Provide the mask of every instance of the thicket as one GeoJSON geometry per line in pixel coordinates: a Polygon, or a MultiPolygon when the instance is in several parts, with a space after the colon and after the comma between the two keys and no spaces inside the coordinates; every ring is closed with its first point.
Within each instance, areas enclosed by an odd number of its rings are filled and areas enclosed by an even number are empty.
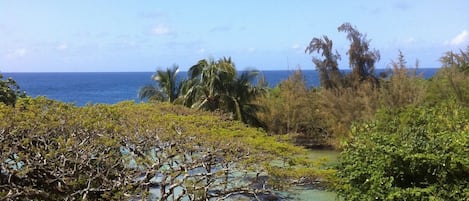
{"type": "MultiPolygon", "coordinates": [[[[354,27],[346,23],[338,27],[338,31],[347,33],[347,39],[351,42],[347,53],[351,70],[349,74],[339,71],[338,62],[341,58],[340,54],[333,49],[333,41],[326,36],[319,38],[313,38],[306,50],[308,54],[313,54],[313,63],[318,71],[321,87],[308,88],[305,84],[301,71],[296,71],[286,80],[282,82],[268,92],[266,96],[257,99],[257,105],[265,106],[265,110],[258,112],[258,118],[263,122],[268,132],[274,134],[292,134],[295,138],[297,143],[309,147],[334,147],[340,149],[342,144],[351,138],[350,129],[352,123],[362,122],[373,119],[379,108],[404,107],[408,105],[418,105],[426,99],[427,85],[424,79],[410,69],[401,51],[395,61],[391,61],[390,67],[387,73],[379,76],[374,73],[375,63],[380,57],[379,51],[370,48],[370,41],[354,27]]],[[[413,69],[419,68],[417,63],[413,69]]]]}
{"type": "Polygon", "coordinates": [[[430,81],[429,88],[429,101],[437,102],[443,99],[454,98],[461,104],[469,107],[469,45],[465,50],[461,50],[458,52],[454,52],[452,51],[445,53],[445,55],[441,57],[442,68],[438,72],[430,81]]]}
{"type": "Polygon", "coordinates": [[[358,124],[352,127],[351,138],[340,155],[337,170],[338,176],[337,189],[340,196],[347,200],[466,200],[469,196],[469,108],[460,106],[453,100],[449,100],[430,107],[426,106],[385,109],[378,112],[375,119],[363,124],[358,124]]]}
{"type": "Polygon", "coordinates": [[[137,104],[130,102],[124,102],[114,105],[89,105],[81,107],[40,98],[19,98],[14,108],[0,103],[0,200],[122,200],[155,198],[161,200],[202,200],[238,196],[253,197],[274,195],[273,189],[288,188],[289,184],[300,182],[313,182],[320,178],[324,180],[334,171],[321,168],[319,164],[305,157],[305,150],[268,136],[260,130],[247,127],[243,124],[217,115],[168,104],[137,104]]]}
{"type": "Polygon", "coordinates": [[[393,63],[395,74],[385,84],[382,90],[386,92],[383,97],[384,103],[372,119],[362,122],[355,122],[350,131],[350,136],[344,144],[337,168],[336,190],[346,200],[466,200],[469,196],[469,110],[466,97],[469,92],[468,84],[469,76],[467,72],[467,52],[462,51],[458,53],[448,52],[441,58],[443,66],[433,78],[427,81],[415,77],[415,72],[411,77],[406,69],[400,67],[405,63],[401,55],[397,63],[393,63]]]}

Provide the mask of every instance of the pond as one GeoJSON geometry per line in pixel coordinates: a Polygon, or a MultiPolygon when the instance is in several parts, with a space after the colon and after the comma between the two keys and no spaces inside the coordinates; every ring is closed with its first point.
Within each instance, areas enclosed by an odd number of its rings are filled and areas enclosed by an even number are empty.
{"type": "MultiPolygon", "coordinates": [[[[337,193],[319,189],[313,189],[301,187],[296,187],[288,196],[287,200],[306,201],[333,201],[337,200],[337,193]]],[[[339,153],[338,151],[330,150],[310,150],[308,155],[311,159],[318,160],[327,160],[326,164],[331,165],[336,164],[339,153]]]]}
{"type": "MultiPolygon", "coordinates": [[[[281,195],[282,199],[280,200],[286,200],[309,201],[334,201],[338,199],[336,193],[315,187],[303,186],[297,186],[292,189],[285,191],[276,192],[275,194],[281,195]]],[[[324,160],[326,165],[332,165],[336,163],[339,152],[330,150],[309,150],[308,157],[314,160],[324,160]]],[[[160,187],[154,187],[150,190],[152,199],[157,199],[160,195],[160,187]]],[[[227,199],[228,200],[249,200],[249,198],[242,196],[235,196],[227,199]]],[[[274,197],[268,196],[259,196],[260,200],[270,200],[274,197]]],[[[175,190],[175,194],[180,194],[182,189],[177,187],[175,190]]],[[[239,176],[234,176],[241,178],[241,173],[239,173],[239,176]]],[[[158,177],[153,179],[158,180],[158,177]]],[[[277,198],[273,200],[278,200],[278,196],[277,198]]]]}

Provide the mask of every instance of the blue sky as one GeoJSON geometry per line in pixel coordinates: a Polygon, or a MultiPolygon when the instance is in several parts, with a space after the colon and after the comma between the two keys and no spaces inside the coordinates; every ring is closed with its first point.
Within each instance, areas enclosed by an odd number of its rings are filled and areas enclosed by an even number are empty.
{"type": "Polygon", "coordinates": [[[339,68],[348,69],[346,53],[348,44],[343,33],[337,32],[337,27],[346,21],[354,25],[371,40],[371,46],[381,52],[381,60],[376,66],[383,69],[398,55],[398,49],[402,50],[411,67],[418,58],[421,67],[440,67],[438,60],[445,51],[464,49],[469,45],[469,0],[415,0],[411,1],[395,0],[382,1],[370,0],[342,1],[320,1],[302,0],[280,1],[272,0],[242,1],[206,1],[176,1],[142,0],[131,1],[117,0],[89,0],[73,1],[45,0],[37,1],[15,0],[0,0],[0,72],[106,72],[153,71],[176,64],[185,70],[202,58],[231,56],[238,69],[254,68],[264,70],[305,69],[314,69],[310,55],[304,53],[305,48],[312,38],[326,35],[334,41],[334,46],[343,57],[339,68]]]}

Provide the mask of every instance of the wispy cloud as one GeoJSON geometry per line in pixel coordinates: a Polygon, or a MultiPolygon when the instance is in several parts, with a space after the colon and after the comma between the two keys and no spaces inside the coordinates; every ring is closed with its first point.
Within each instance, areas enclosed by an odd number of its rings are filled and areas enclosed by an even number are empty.
{"type": "Polygon", "coordinates": [[[290,47],[293,49],[299,49],[302,47],[298,44],[294,44],[290,47]]]}
{"type": "Polygon", "coordinates": [[[16,58],[25,56],[28,52],[28,50],[24,48],[17,48],[19,49],[12,50],[7,53],[6,57],[9,58],[16,58]]]}
{"type": "Polygon", "coordinates": [[[293,44],[291,47],[291,50],[292,48],[295,52],[300,53],[304,53],[305,46],[304,48],[303,46],[296,43],[297,44],[293,44]]]}
{"type": "Polygon", "coordinates": [[[162,24],[158,24],[156,25],[151,28],[151,34],[159,36],[166,35],[170,34],[171,32],[170,28],[166,25],[162,24]]]}
{"type": "Polygon", "coordinates": [[[466,30],[464,30],[456,36],[450,40],[449,44],[455,46],[457,46],[465,43],[469,41],[469,32],[466,30]]]}
{"type": "Polygon", "coordinates": [[[219,26],[215,27],[214,26],[211,30],[210,28],[210,32],[229,32],[232,28],[229,26],[219,26]]]}
{"type": "Polygon", "coordinates": [[[56,46],[56,50],[60,51],[64,51],[68,49],[69,48],[68,44],[64,43],[61,43],[56,46]]]}
{"type": "Polygon", "coordinates": [[[404,39],[402,42],[406,44],[414,43],[416,41],[415,38],[411,37],[404,39]]]}

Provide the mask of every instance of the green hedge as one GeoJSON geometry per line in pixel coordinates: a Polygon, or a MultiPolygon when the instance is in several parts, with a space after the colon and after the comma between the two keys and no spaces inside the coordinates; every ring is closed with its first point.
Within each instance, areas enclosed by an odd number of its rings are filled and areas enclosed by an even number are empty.
{"type": "Polygon", "coordinates": [[[365,124],[354,126],[352,130],[354,136],[341,154],[337,171],[338,180],[337,189],[340,195],[347,200],[464,200],[469,198],[469,109],[461,107],[452,100],[433,107],[422,106],[415,108],[409,108],[397,110],[384,110],[379,112],[375,120],[365,124]]]}

